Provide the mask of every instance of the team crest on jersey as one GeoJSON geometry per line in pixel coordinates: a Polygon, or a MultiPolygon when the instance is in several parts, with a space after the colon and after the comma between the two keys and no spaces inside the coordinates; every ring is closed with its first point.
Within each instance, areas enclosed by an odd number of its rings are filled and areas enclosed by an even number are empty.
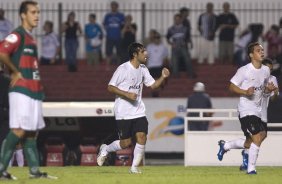
{"type": "Polygon", "coordinates": [[[18,39],[17,35],[13,34],[8,35],[5,39],[5,41],[6,41],[10,43],[15,43],[19,40],[18,39]]]}

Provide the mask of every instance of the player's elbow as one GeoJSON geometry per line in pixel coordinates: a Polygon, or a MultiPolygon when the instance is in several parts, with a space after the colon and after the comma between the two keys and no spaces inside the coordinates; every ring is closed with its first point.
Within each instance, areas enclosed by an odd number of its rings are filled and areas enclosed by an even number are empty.
{"type": "Polygon", "coordinates": [[[234,87],[234,84],[231,83],[229,86],[229,91],[233,93],[235,92],[234,89],[235,85],[234,87]]]}
{"type": "Polygon", "coordinates": [[[113,86],[109,85],[108,86],[107,90],[111,93],[113,93],[113,86]]]}

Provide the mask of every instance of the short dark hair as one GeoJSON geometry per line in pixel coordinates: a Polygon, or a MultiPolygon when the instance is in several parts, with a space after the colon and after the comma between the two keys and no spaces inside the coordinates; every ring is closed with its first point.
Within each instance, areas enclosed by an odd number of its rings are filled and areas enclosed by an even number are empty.
{"type": "Polygon", "coordinates": [[[251,59],[249,55],[249,54],[254,52],[254,47],[260,45],[262,45],[258,42],[253,42],[249,44],[247,48],[247,55],[249,59],[251,59]]]}
{"type": "Polygon", "coordinates": [[[182,7],[179,11],[180,13],[189,12],[190,10],[190,9],[186,7],[182,7]]]}
{"type": "Polygon", "coordinates": [[[28,7],[27,9],[28,5],[34,5],[34,6],[38,5],[38,3],[34,1],[30,0],[25,0],[27,1],[23,1],[20,6],[19,11],[19,15],[21,15],[23,13],[27,13],[28,9],[28,7]]]}
{"type": "Polygon", "coordinates": [[[268,65],[273,65],[273,61],[269,58],[264,58],[262,62],[263,66],[264,65],[270,64],[268,65]]]}
{"type": "Polygon", "coordinates": [[[94,19],[96,19],[96,14],[92,13],[88,16],[94,19]]]}
{"type": "Polygon", "coordinates": [[[140,50],[144,48],[144,47],[145,46],[140,43],[133,42],[135,43],[131,43],[128,48],[128,50],[129,58],[132,59],[134,58],[134,54],[137,54],[140,50]]]}
{"type": "Polygon", "coordinates": [[[53,22],[52,22],[48,20],[44,22],[46,23],[45,24],[49,26],[52,31],[53,29],[53,22]]]}

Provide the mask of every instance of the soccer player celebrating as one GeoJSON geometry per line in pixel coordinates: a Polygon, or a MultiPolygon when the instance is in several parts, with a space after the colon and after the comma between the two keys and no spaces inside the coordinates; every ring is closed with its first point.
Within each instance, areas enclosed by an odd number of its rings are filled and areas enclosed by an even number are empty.
{"type": "Polygon", "coordinates": [[[248,56],[252,62],[238,69],[236,73],[230,81],[231,83],[229,87],[230,91],[240,95],[240,100],[238,106],[239,115],[239,119],[241,124],[241,128],[247,140],[241,139],[226,142],[222,140],[219,141],[219,151],[217,155],[220,162],[223,158],[223,156],[229,149],[240,149],[249,148],[248,168],[247,171],[248,174],[256,174],[256,168],[255,168],[261,143],[265,139],[266,135],[266,128],[263,123],[261,119],[261,109],[262,105],[261,102],[264,95],[269,95],[273,91],[278,88],[272,82],[268,82],[270,75],[270,71],[267,66],[261,65],[264,57],[264,52],[263,47],[259,43],[255,42],[256,43],[250,43],[247,49],[248,56]]]}
{"type": "Polygon", "coordinates": [[[108,85],[108,91],[115,94],[116,96],[114,108],[115,116],[120,140],[117,140],[108,145],[102,143],[97,159],[98,166],[102,166],[109,152],[114,152],[131,146],[133,135],[136,139],[136,144],[134,150],[134,156],[132,166],[129,173],[137,174],[141,172],[138,167],[144,155],[148,129],[148,122],[145,113],[145,106],[142,100],[142,94],[143,84],[154,89],[158,88],[170,74],[169,70],[163,67],[161,76],[155,81],[144,64],[147,62],[147,52],[143,45],[139,43],[132,43],[128,48],[130,59],[129,61],[124,63],[119,66],[113,75],[108,85]]]}
{"type": "Polygon", "coordinates": [[[45,124],[42,115],[42,100],[44,96],[42,89],[38,67],[37,48],[35,41],[31,35],[31,31],[38,25],[40,11],[39,10],[38,3],[33,1],[23,1],[20,6],[19,12],[22,24],[4,39],[0,46],[0,61],[4,63],[11,72],[11,79],[9,96],[10,112],[9,121],[10,131],[3,142],[1,150],[0,173],[0,178],[5,179],[17,179],[10,174],[6,172],[7,167],[17,145],[22,139],[25,154],[29,168],[30,176],[32,178],[52,178],[45,173],[39,171],[39,159],[36,141],[37,131],[45,127],[45,124]]]}
{"type": "MultiPolygon", "coordinates": [[[[272,75],[270,75],[269,80],[269,82],[271,82],[276,86],[276,90],[273,91],[269,94],[271,95],[264,95],[262,99],[261,106],[262,104],[261,111],[261,119],[265,128],[266,134],[267,132],[267,125],[268,119],[267,114],[267,110],[270,98],[271,100],[275,100],[278,97],[279,93],[278,83],[276,77],[272,75]]],[[[240,170],[247,170],[248,166],[248,149],[244,149],[242,152],[243,160],[241,167],[240,165],[240,170]]],[[[269,67],[270,71],[273,71],[273,64],[271,59],[267,58],[265,58],[262,63],[264,65],[268,67],[269,67]]]]}

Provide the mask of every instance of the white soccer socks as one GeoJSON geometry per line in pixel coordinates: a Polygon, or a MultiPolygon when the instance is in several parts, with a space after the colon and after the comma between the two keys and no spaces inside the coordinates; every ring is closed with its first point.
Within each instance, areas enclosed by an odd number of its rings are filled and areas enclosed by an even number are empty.
{"type": "Polygon", "coordinates": [[[145,150],[145,145],[143,145],[136,143],[134,151],[134,156],[133,160],[132,167],[138,167],[140,163],[143,158],[145,150]]]}
{"type": "Polygon", "coordinates": [[[120,140],[117,140],[111,143],[112,144],[107,145],[106,150],[108,153],[111,152],[115,152],[122,149],[120,145],[120,140]]]}
{"type": "Polygon", "coordinates": [[[224,150],[229,151],[227,150],[234,149],[244,149],[244,147],[245,139],[237,139],[235,140],[230,141],[226,142],[225,142],[224,146],[224,150]]]}
{"type": "Polygon", "coordinates": [[[259,147],[253,143],[251,143],[251,145],[249,149],[249,153],[248,166],[248,172],[254,171],[255,170],[256,162],[257,160],[260,147],[259,147]]]}

